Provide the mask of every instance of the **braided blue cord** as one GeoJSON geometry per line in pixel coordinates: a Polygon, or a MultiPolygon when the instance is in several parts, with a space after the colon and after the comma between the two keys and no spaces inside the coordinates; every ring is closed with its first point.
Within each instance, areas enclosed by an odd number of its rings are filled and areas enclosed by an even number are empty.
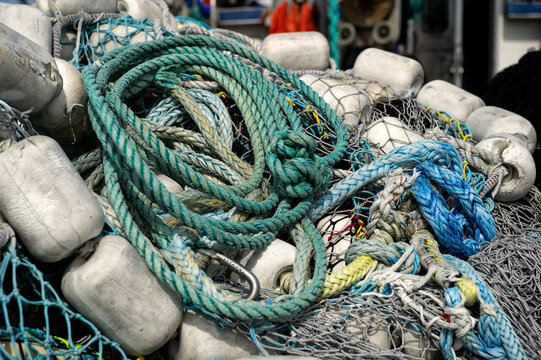
{"type": "Polygon", "coordinates": [[[477,253],[482,242],[492,240],[496,234],[495,223],[490,213],[484,206],[480,197],[462,178],[462,171],[458,172],[442,168],[427,162],[420,164],[417,168],[422,171],[412,188],[413,192],[423,216],[432,227],[445,251],[460,257],[467,257],[477,253]],[[456,210],[457,214],[451,213],[448,209],[447,204],[441,194],[433,190],[430,180],[456,199],[459,203],[460,207],[456,210]],[[468,230],[466,235],[464,229],[468,230]]]}
{"type": "MultiPolygon", "coordinates": [[[[484,357],[488,359],[511,359],[515,360],[528,359],[518,338],[512,327],[510,322],[499,305],[497,301],[478,273],[467,263],[449,255],[442,255],[446,261],[463,275],[474,282],[478,291],[478,297],[481,301],[481,314],[475,331],[471,330],[462,338],[462,342],[469,351],[473,353],[484,357]],[[483,309],[488,307],[494,308],[493,314],[490,314],[483,309]]],[[[455,306],[451,302],[449,306],[455,306]]]]}
{"type": "Polygon", "coordinates": [[[308,218],[314,221],[320,218],[332,209],[336,207],[352,196],[368,183],[376,180],[384,176],[394,169],[409,166],[414,166],[424,162],[431,162],[443,166],[448,167],[456,171],[461,172],[461,158],[457,151],[450,145],[443,142],[426,140],[417,142],[394,149],[386,155],[369,164],[364,166],[326,191],[314,201],[308,213],[308,218]]]}

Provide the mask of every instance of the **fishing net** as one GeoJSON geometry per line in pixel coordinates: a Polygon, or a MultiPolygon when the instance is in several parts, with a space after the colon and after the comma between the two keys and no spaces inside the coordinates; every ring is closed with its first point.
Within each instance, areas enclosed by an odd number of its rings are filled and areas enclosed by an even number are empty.
{"type": "MultiPolygon", "coordinates": [[[[192,55],[201,44],[221,47],[219,53],[206,52],[199,63],[157,70],[122,86],[122,74],[116,74],[105,88],[108,96],[118,90],[128,117],[112,121],[130,137],[135,150],[153,173],[165,175],[183,187],[170,194],[201,221],[216,224],[215,229],[196,230],[196,220],[187,224],[172,206],[164,206],[157,190],[144,192],[155,184],[144,183],[151,173],[136,179],[118,165],[133,166],[135,159],[114,158],[121,151],[102,137],[102,148],[74,159],[73,164],[100,201],[112,231],[128,238],[140,251],[145,245],[161,257],[146,261],[160,278],[178,291],[182,286],[170,282],[177,277],[199,291],[212,283],[213,302],[238,298],[248,291],[243,282],[231,282],[225,266],[197,249],[212,248],[232,258],[267,235],[265,211],[246,206],[263,201],[276,192],[283,197],[306,190],[302,186],[292,185],[273,168],[260,164],[262,150],[271,142],[283,156],[293,158],[291,142],[303,140],[314,162],[334,156],[337,146],[344,148],[341,158],[333,163],[326,187],[315,190],[316,198],[305,213],[323,241],[327,267],[321,267],[317,246],[306,246],[311,227],[297,223],[276,227],[273,234],[298,248],[294,268],[281,273],[276,289],[262,289],[257,309],[288,304],[320,282],[321,292],[311,295],[311,305],[284,320],[254,310],[264,321],[251,325],[252,319],[241,318],[243,308],[229,314],[223,307],[212,309],[194,299],[184,299],[184,307],[208,313],[224,326],[235,328],[258,344],[262,352],[310,355],[328,359],[375,358],[475,358],[508,351],[502,344],[480,348],[486,338],[476,324],[498,310],[489,295],[491,289],[512,323],[529,356],[537,355],[537,344],[529,338],[539,317],[533,289],[515,281],[523,273],[537,285],[540,266],[526,267],[536,257],[526,253],[536,236],[530,229],[540,222],[541,193],[535,187],[522,199],[510,204],[494,201],[493,196],[505,174],[499,157],[476,149],[468,128],[444,113],[418,103],[415,98],[397,96],[391,88],[356,77],[350,71],[298,72],[349,126],[347,140],[327,105],[289,74],[258,58],[259,46],[255,40],[227,30],[210,29],[192,20],[178,17],[179,25],[169,26],[165,18],[158,23],[105,14],[58,19],[55,51],[72,46],[72,64],[86,70],[100,58],[100,64],[117,61],[107,53],[134,43],[181,34],[192,55]],[[253,244],[235,248],[216,241],[231,235],[219,232],[225,230],[247,235],[253,244]],[[224,196],[219,189],[244,186],[255,172],[261,179],[260,186],[224,196]],[[441,255],[445,252],[464,259],[480,251],[469,260],[487,283],[488,287],[462,264],[441,255]],[[266,136],[290,125],[300,132],[279,141],[266,136]],[[182,177],[168,167],[170,159],[177,159],[192,170],[182,177]],[[246,77],[225,81],[216,68],[231,68],[246,77]],[[260,85],[259,98],[269,109],[250,100],[254,84],[260,85]],[[483,248],[482,244],[497,233],[506,234],[483,248]],[[238,229],[246,222],[262,226],[238,229]],[[218,65],[204,62],[215,55],[218,65]],[[203,285],[193,283],[195,278],[204,279],[203,285]],[[501,270],[502,281],[492,275],[501,270]],[[519,297],[524,300],[516,304],[510,299],[519,297]],[[151,267],[161,260],[160,270],[151,267]],[[235,90],[246,86],[240,96],[235,90]],[[143,125],[130,127],[133,120],[143,125]],[[522,244],[513,248],[511,240],[522,244]],[[344,191],[344,185],[357,184],[344,191]],[[339,189],[348,195],[336,195],[339,189]]],[[[22,341],[27,352],[37,343],[51,354],[70,355],[73,351],[91,357],[103,354],[117,359],[124,355],[117,345],[100,336],[94,326],[68,308],[40,272],[16,245],[4,245],[3,280],[12,270],[11,287],[5,288],[4,329],[14,349],[22,341]],[[53,325],[29,304],[60,313],[60,325],[53,325]],[[20,321],[16,324],[6,307],[13,307],[20,321]],[[31,269],[24,274],[16,268],[31,269]]],[[[26,124],[25,115],[3,107],[0,115],[9,114],[10,139],[17,140],[32,134],[26,124]]],[[[107,131],[94,104],[106,97],[90,93],[95,130],[107,131]]],[[[304,201],[302,196],[276,209],[277,215],[304,201]]],[[[506,328],[507,320],[503,316],[490,328],[506,328]]],[[[133,61],[122,51],[116,51],[115,58],[133,61]]],[[[145,46],[129,46],[129,51],[143,53],[145,46]]],[[[314,185],[325,183],[311,174],[314,185]]]]}
{"type": "Polygon", "coordinates": [[[11,106],[5,102],[0,100],[0,140],[5,139],[13,140],[17,141],[33,135],[37,134],[33,128],[29,118],[30,111],[21,112],[11,106]]]}
{"type": "Polygon", "coordinates": [[[477,254],[471,257],[468,261],[485,280],[491,289],[505,313],[509,314],[509,318],[528,355],[533,359],[541,357],[541,303],[539,296],[541,292],[541,238],[540,227],[537,223],[534,228],[523,228],[519,233],[512,235],[501,235],[497,237],[488,244],[477,254]]]}
{"type": "MultiPolygon", "coordinates": [[[[96,327],[82,316],[71,309],[59,294],[59,282],[50,283],[47,278],[58,280],[58,276],[43,273],[24,252],[20,244],[16,243],[13,231],[5,222],[0,227],[0,242],[2,261],[0,270],[1,300],[3,315],[0,319],[0,351],[2,359],[19,359],[26,358],[39,359],[62,358],[97,359],[128,359],[117,344],[104,337],[96,327]]],[[[57,266],[57,271],[62,268],[57,266]]]]}

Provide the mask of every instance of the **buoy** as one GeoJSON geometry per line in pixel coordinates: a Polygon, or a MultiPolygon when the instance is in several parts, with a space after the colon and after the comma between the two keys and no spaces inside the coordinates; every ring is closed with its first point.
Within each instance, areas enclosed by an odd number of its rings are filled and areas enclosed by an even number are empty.
{"type": "Polygon", "coordinates": [[[117,6],[117,0],[95,0],[91,1],[83,0],[36,0],[35,5],[45,13],[50,16],[55,16],[55,12],[58,10],[62,15],[67,15],[76,14],[82,11],[89,14],[110,13],[116,12],[117,6]]]}
{"type": "Polygon", "coordinates": [[[40,133],[47,135],[53,138],[61,144],[73,144],[82,142],[87,134],[92,132],[91,126],[87,114],[86,105],[88,97],[84,88],[81,73],[72,65],[64,60],[57,58],[55,61],[59,72],[63,80],[63,85],[62,90],[39,115],[32,118],[32,123],[40,133]]]}
{"type": "Polygon", "coordinates": [[[353,74],[367,80],[376,81],[383,85],[389,86],[401,96],[414,96],[420,89],[424,81],[424,72],[420,63],[415,60],[390,52],[374,48],[368,48],[359,54],[354,64],[353,70],[353,74]]]}
{"type": "Polygon", "coordinates": [[[355,239],[355,228],[352,223],[351,218],[348,214],[338,214],[334,215],[330,215],[323,218],[317,223],[317,229],[321,236],[326,246],[328,266],[333,272],[337,272],[345,266],[345,254],[352,241],[355,239]]]}
{"type": "MultiPolygon", "coordinates": [[[[247,252],[238,259],[238,262],[253,273],[258,278],[261,288],[274,290],[278,288],[280,284],[280,277],[283,273],[292,271],[296,253],[296,247],[280,239],[276,239],[265,248],[247,252]]],[[[232,280],[238,279],[237,273],[232,275],[232,280]]]]}
{"type": "Polygon", "coordinates": [[[512,135],[506,134],[495,134],[488,138],[476,144],[476,148],[489,151],[495,153],[501,157],[503,161],[503,165],[508,171],[508,175],[503,178],[498,192],[495,197],[496,200],[508,202],[518,200],[528,193],[534,184],[536,176],[536,168],[535,161],[530,153],[519,139],[512,135]]]}
{"type": "Polygon", "coordinates": [[[159,6],[155,2],[148,0],[118,0],[117,8],[120,13],[124,13],[130,16],[135,19],[142,19],[146,18],[153,23],[156,18],[161,16],[161,10],[159,6]]]}
{"type": "Polygon", "coordinates": [[[419,92],[417,96],[417,101],[422,104],[435,110],[446,112],[450,116],[460,122],[464,123],[468,116],[475,110],[486,105],[482,99],[448,82],[441,80],[434,80],[424,85],[419,92]]]}
{"type": "Polygon", "coordinates": [[[362,137],[378,147],[385,154],[398,147],[418,141],[425,139],[419,134],[413,131],[406,129],[405,125],[397,118],[391,117],[385,117],[369,125],[362,137]]]}
{"type": "Polygon", "coordinates": [[[94,47],[96,52],[96,57],[100,57],[99,53],[107,53],[119,47],[129,44],[133,44],[141,42],[153,40],[153,38],[142,29],[134,26],[118,24],[114,25],[104,24],[100,26],[98,31],[92,33],[89,37],[89,43],[94,47]],[[115,41],[112,36],[116,35],[121,41],[115,41]]]}
{"type": "Polygon", "coordinates": [[[372,99],[363,91],[345,82],[336,79],[322,78],[309,74],[305,74],[299,78],[308,85],[329,104],[342,119],[345,125],[352,131],[364,126],[369,119],[372,111],[372,99]]]}
{"type": "Polygon", "coordinates": [[[182,186],[169,177],[160,172],[156,169],[155,168],[151,168],[151,169],[156,175],[159,181],[166,187],[168,191],[174,194],[177,193],[181,192],[184,190],[182,186]]]}
{"type": "Polygon", "coordinates": [[[155,277],[134,247],[125,238],[110,235],[100,239],[95,252],[87,259],[80,256],[73,260],[63,277],[61,286],[63,294],[71,305],[92,322],[107,336],[118,343],[129,355],[138,356],[149,354],[160,348],[176,333],[182,318],[182,302],[178,295],[155,277]]]}
{"type": "Polygon", "coordinates": [[[34,136],[14,144],[0,155],[0,209],[30,253],[38,260],[46,262],[55,262],[67,257],[88,240],[100,234],[104,224],[104,217],[102,209],[59,145],[53,139],[43,136],[34,136]]]}
{"type": "Polygon", "coordinates": [[[410,328],[408,328],[403,330],[402,343],[402,351],[407,355],[417,358],[421,358],[427,360],[439,360],[444,358],[441,352],[435,349],[439,349],[437,345],[432,343],[426,335],[419,332],[410,328]]]}
{"type": "Polygon", "coordinates": [[[355,322],[347,324],[346,329],[347,333],[360,339],[364,339],[383,349],[391,349],[393,342],[387,324],[377,321],[379,319],[374,319],[369,315],[365,316],[360,316],[355,322]]]}
{"type": "Polygon", "coordinates": [[[241,357],[260,354],[260,352],[254,343],[233,329],[227,328],[221,330],[217,328],[216,321],[209,317],[189,310],[185,312],[180,330],[180,348],[174,360],[194,360],[209,359],[212,357],[222,360],[235,360],[241,357]]]}
{"type": "Polygon", "coordinates": [[[3,24],[0,24],[0,69],[0,99],[6,102],[11,106],[21,111],[32,109],[37,112],[43,109],[62,90],[62,81],[53,58],[44,48],[3,24]]]}
{"type": "Polygon", "coordinates": [[[330,55],[329,44],[325,36],[319,32],[310,31],[306,32],[301,32],[281,33],[268,35],[262,42],[262,55],[289,70],[304,70],[308,69],[317,70],[324,70],[330,67],[330,55]]]}
{"type": "Polygon", "coordinates": [[[478,141],[488,138],[495,134],[504,133],[516,136],[520,140],[521,140],[532,155],[537,145],[537,138],[536,131],[532,124],[528,120],[521,116],[510,111],[494,106],[484,106],[472,112],[465,121],[465,124],[469,126],[474,139],[478,141]]]}
{"type": "Polygon", "coordinates": [[[319,358],[308,356],[285,355],[272,355],[270,356],[256,356],[244,357],[236,359],[237,360],[320,360],[319,358]]]}
{"type": "Polygon", "coordinates": [[[52,52],[52,26],[49,17],[42,11],[34,7],[27,5],[12,5],[0,11],[0,22],[44,48],[49,54],[52,52]]]}

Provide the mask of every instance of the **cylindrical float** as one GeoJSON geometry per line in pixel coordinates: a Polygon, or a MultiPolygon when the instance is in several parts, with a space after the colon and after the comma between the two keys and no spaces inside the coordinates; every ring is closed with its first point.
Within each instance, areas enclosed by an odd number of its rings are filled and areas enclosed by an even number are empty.
{"type": "Polygon", "coordinates": [[[385,154],[398,147],[418,141],[425,139],[419,134],[406,128],[404,124],[397,118],[391,117],[385,117],[369,125],[362,137],[378,147],[385,154]]]}
{"type": "Polygon", "coordinates": [[[81,11],[85,12],[89,14],[110,13],[116,12],[117,6],[117,0],[95,0],[91,1],[83,0],[36,0],[35,5],[45,13],[50,16],[55,16],[55,11],[58,10],[63,15],[67,15],[76,14],[81,11]],[[53,7],[49,7],[52,3],[53,7]]]}
{"type": "Polygon", "coordinates": [[[62,80],[52,56],[44,48],[3,24],[0,24],[0,69],[0,99],[21,111],[32,109],[36,112],[42,110],[62,89],[62,80]]]}
{"type": "Polygon", "coordinates": [[[439,349],[438,345],[432,343],[428,337],[424,334],[410,328],[402,330],[403,335],[402,338],[402,351],[407,355],[417,358],[421,358],[427,360],[438,360],[443,359],[442,352],[435,349],[439,349]]]}
{"type": "Polygon", "coordinates": [[[125,13],[135,19],[141,19],[146,18],[152,22],[158,17],[161,16],[161,10],[159,6],[154,2],[150,0],[118,0],[117,8],[120,13],[125,13]]]}
{"type": "Polygon", "coordinates": [[[356,130],[359,126],[364,127],[363,125],[369,120],[372,110],[372,102],[370,97],[361,90],[345,82],[336,79],[322,78],[309,74],[305,74],[299,78],[308,85],[331,106],[342,119],[344,123],[351,131],[356,130]]]}
{"type": "Polygon", "coordinates": [[[33,117],[32,122],[35,128],[41,133],[53,138],[63,145],[79,143],[83,142],[84,138],[92,132],[86,108],[87,99],[88,97],[84,88],[81,73],[72,65],[64,60],[57,58],[55,60],[59,72],[63,80],[63,85],[62,90],[38,116],[33,117]]]}
{"type": "Polygon", "coordinates": [[[330,67],[330,52],[329,44],[325,36],[318,32],[309,31],[311,32],[297,32],[273,34],[266,37],[262,43],[262,55],[289,70],[304,70],[308,69],[317,70],[324,70],[330,67]]]}
{"type": "Polygon", "coordinates": [[[351,217],[347,214],[338,214],[334,215],[330,215],[323,218],[317,223],[317,229],[321,236],[326,246],[328,267],[333,272],[337,272],[345,266],[345,254],[352,241],[355,239],[355,228],[352,222],[351,217]]]}
{"type": "Polygon", "coordinates": [[[519,139],[512,135],[506,134],[495,134],[488,138],[476,144],[476,148],[489,151],[497,154],[502,157],[503,165],[508,171],[508,175],[501,179],[502,183],[494,199],[501,201],[515,201],[527,194],[534,184],[536,176],[536,168],[535,161],[530,153],[519,139]]]}
{"type": "Polygon", "coordinates": [[[241,357],[260,354],[260,352],[255,344],[245,337],[233,329],[227,328],[222,330],[217,328],[216,321],[208,316],[190,311],[185,312],[180,330],[180,345],[175,360],[194,360],[209,359],[213,357],[222,360],[235,360],[241,357]]]}
{"type": "Polygon", "coordinates": [[[376,81],[383,85],[389,86],[400,95],[405,96],[414,96],[420,89],[424,81],[424,72],[420,63],[415,60],[393,53],[375,48],[368,48],[359,54],[354,64],[353,71],[355,75],[367,80],[376,81]]]}
{"type": "Polygon", "coordinates": [[[432,107],[434,110],[443,111],[456,120],[463,123],[473,111],[486,105],[482,99],[448,82],[441,80],[434,80],[424,85],[419,92],[417,96],[418,102],[428,107],[432,107]]]}
{"type": "Polygon", "coordinates": [[[104,225],[104,214],[99,204],[58,144],[53,139],[43,136],[34,136],[14,144],[0,155],[0,209],[30,253],[40,261],[55,262],[67,257],[86,241],[99,235],[104,225]]]}
{"type": "Polygon", "coordinates": [[[505,133],[516,136],[519,140],[523,141],[530,154],[534,153],[537,143],[537,138],[536,131],[530,121],[519,115],[507,110],[493,106],[484,106],[472,112],[467,118],[465,122],[470,128],[474,139],[478,141],[488,138],[495,134],[505,133]]]}
{"type": "Polygon", "coordinates": [[[52,27],[51,22],[48,16],[40,10],[34,7],[27,5],[13,5],[1,10],[0,13],[0,22],[14,30],[42,47],[50,54],[52,51],[52,27]]]}
{"type": "MultiPolygon", "coordinates": [[[[276,239],[265,248],[248,252],[237,261],[258,278],[261,288],[274,290],[278,288],[280,283],[280,277],[283,273],[292,271],[293,265],[295,260],[296,250],[295,246],[278,239],[276,239]]],[[[238,278],[236,274],[232,278],[234,280],[238,278]]]]}
{"type": "Polygon", "coordinates": [[[89,43],[95,48],[97,58],[100,53],[107,53],[119,47],[129,44],[133,44],[146,41],[154,40],[154,38],[152,37],[139,27],[122,24],[113,25],[105,24],[99,26],[99,31],[93,32],[89,38],[89,43]],[[117,40],[113,39],[114,35],[117,40]]]}
{"type": "Polygon", "coordinates": [[[118,343],[129,355],[138,356],[149,354],[157,350],[174,335],[181,322],[182,316],[182,302],[178,295],[155,277],[134,247],[124,238],[117,236],[104,236],[99,242],[95,251],[88,259],[79,256],[71,263],[62,280],[62,291],[68,302],[93,323],[107,336],[118,343]]]}

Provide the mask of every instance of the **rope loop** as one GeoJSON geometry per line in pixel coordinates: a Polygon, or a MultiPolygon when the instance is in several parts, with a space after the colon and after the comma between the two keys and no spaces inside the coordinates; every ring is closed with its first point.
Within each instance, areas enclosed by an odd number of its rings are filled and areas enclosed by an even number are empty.
{"type": "Polygon", "coordinates": [[[304,133],[298,131],[286,130],[277,133],[275,137],[271,140],[270,150],[266,157],[267,163],[271,172],[275,178],[275,190],[279,196],[300,199],[306,198],[326,188],[330,182],[332,175],[331,169],[327,165],[320,157],[315,154],[316,146],[316,141],[304,133]]]}

